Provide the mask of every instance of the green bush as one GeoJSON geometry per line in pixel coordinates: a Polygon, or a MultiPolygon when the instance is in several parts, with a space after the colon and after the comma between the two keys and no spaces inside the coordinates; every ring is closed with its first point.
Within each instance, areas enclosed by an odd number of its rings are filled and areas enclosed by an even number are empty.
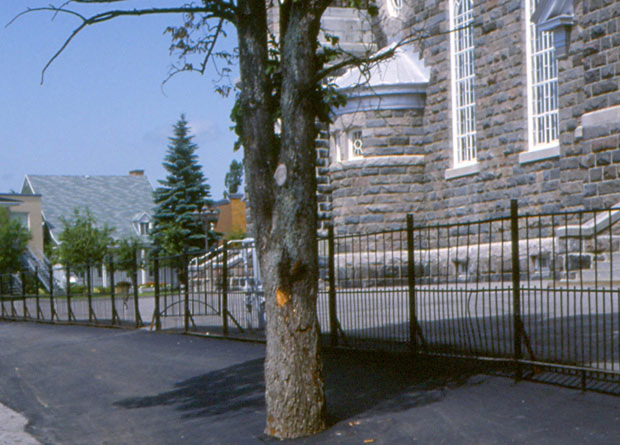
{"type": "Polygon", "coordinates": [[[109,287],[98,286],[93,289],[93,294],[95,295],[106,294],[110,294],[111,292],[109,287]]]}
{"type": "Polygon", "coordinates": [[[77,284],[73,284],[70,286],[71,294],[74,295],[86,295],[86,286],[77,284]]]}

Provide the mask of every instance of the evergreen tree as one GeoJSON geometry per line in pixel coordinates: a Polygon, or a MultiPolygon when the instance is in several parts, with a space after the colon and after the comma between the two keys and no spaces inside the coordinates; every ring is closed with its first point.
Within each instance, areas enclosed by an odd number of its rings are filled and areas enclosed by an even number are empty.
{"type": "Polygon", "coordinates": [[[233,160],[230,165],[229,170],[225,177],[225,185],[227,189],[225,195],[227,196],[238,193],[239,188],[241,185],[243,177],[243,164],[237,160],[233,160]]]}
{"type": "Polygon", "coordinates": [[[192,136],[184,115],[183,114],[174,127],[174,137],[169,138],[170,142],[165,159],[162,165],[168,173],[166,180],[159,180],[160,186],[154,191],[155,212],[153,216],[154,223],[151,235],[155,245],[162,249],[169,254],[177,254],[205,249],[205,234],[201,221],[197,216],[203,207],[211,205],[210,196],[210,189],[202,172],[202,166],[197,163],[198,156],[194,153],[198,147],[192,141],[192,136]]]}

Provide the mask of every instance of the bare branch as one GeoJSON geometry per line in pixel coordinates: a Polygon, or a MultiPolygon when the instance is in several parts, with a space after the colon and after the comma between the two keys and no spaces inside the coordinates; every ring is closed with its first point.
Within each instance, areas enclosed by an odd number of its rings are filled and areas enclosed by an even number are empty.
{"type": "MultiPolygon", "coordinates": [[[[67,0],[59,7],[51,5],[46,7],[32,8],[28,8],[15,16],[6,26],[10,25],[20,18],[29,13],[42,12],[51,12],[54,14],[53,18],[60,13],[72,15],[80,19],[82,23],[74,29],[58,50],[50,59],[46,64],[41,73],[41,85],[43,82],[46,71],[67,47],[74,38],[86,27],[108,21],[120,17],[135,17],[148,15],[165,14],[206,14],[203,20],[214,18],[220,19],[218,26],[218,34],[221,30],[224,19],[225,20],[235,23],[235,5],[231,2],[227,1],[217,2],[217,8],[210,6],[196,7],[188,5],[180,7],[139,9],[127,10],[113,10],[100,13],[87,17],[75,11],[64,7],[70,3],[95,4],[114,3],[126,0],[67,0]]],[[[208,57],[212,52],[214,44],[212,45],[206,58],[203,65],[206,65],[208,57]]],[[[204,66],[201,71],[204,72],[204,66]]]]}
{"type": "Polygon", "coordinates": [[[89,24],[87,22],[83,22],[81,25],[72,32],[68,39],[67,38],[61,47],[48,61],[42,70],[40,84],[42,85],[44,81],[44,78],[46,71],[53,62],[65,49],[77,34],[89,24]]]}
{"type": "Polygon", "coordinates": [[[205,68],[210,58],[216,44],[218,38],[222,30],[223,23],[223,19],[220,19],[218,23],[217,28],[214,35],[213,40],[207,54],[206,55],[202,63],[201,70],[201,74],[204,74],[205,68]]]}
{"type": "Polygon", "coordinates": [[[5,25],[5,28],[11,25],[19,19],[27,14],[31,13],[44,11],[48,12],[52,11],[56,13],[59,12],[63,12],[68,14],[73,15],[79,18],[83,21],[89,20],[84,16],[74,11],[58,8],[51,6],[46,7],[36,8],[28,8],[18,14],[5,25]]]}

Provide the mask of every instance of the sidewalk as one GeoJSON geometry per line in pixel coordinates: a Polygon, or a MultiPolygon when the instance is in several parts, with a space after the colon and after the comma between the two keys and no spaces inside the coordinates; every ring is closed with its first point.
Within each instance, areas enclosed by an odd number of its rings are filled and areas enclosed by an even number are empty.
{"type": "MultiPolygon", "coordinates": [[[[1,322],[0,330],[0,401],[29,420],[26,430],[43,445],[147,444],[247,444],[280,443],[263,435],[265,413],[262,375],[263,345],[148,332],[1,322]]],[[[413,370],[415,365],[402,358],[396,360],[360,354],[328,352],[325,358],[326,385],[331,427],[320,435],[281,443],[303,444],[442,444],[533,444],[615,444],[620,439],[620,398],[527,382],[516,384],[507,378],[471,375],[454,368],[413,370]]],[[[0,410],[0,439],[6,432],[6,411],[0,410]]]]}
{"type": "Polygon", "coordinates": [[[23,416],[16,412],[1,404],[0,405],[0,445],[14,445],[18,444],[23,445],[41,445],[34,438],[24,431],[27,421],[23,416]]]}

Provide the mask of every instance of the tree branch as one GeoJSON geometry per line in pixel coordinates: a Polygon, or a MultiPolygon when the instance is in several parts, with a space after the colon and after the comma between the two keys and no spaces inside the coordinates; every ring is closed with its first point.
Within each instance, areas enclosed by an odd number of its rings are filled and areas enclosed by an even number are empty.
{"type": "MultiPolygon", "coordinates": [[[[156,8],[125,10],[113,10],[100,13],[88,17],[70,9],[63,7],[72,2],[86,4],[97,4],[114,3],[126,0],[68,0],[59,7],[53,6],[34,8],[29,8],[15,16],[6,26],[10,25],[20,18],[29,13],[42,12],[53,12],[54,16],[60,13],[72,15],[80,19],[82,23],[74,29],[58,50],[50,59],[46,64],[41,73],[41,84],[43,84],[45,73],[50,66],[62,53],[76,36],[84,29],[88,26],[97,24],[111,20],[120,17],[135,17],[147,15],[166,14],[208,14],[204,19],[217,18],[221,19],[218,25],[218,34],[221,29],[224,20],[235,23],[235,13],[236,8],[232,2],[225,2],[219,1],[210,6],[197,7],[189,6],[162,8],[156,8]]],[[[215,43],[216,37],[203,64],[206,65],[208,57],[212,53],[215,43]]]]}

